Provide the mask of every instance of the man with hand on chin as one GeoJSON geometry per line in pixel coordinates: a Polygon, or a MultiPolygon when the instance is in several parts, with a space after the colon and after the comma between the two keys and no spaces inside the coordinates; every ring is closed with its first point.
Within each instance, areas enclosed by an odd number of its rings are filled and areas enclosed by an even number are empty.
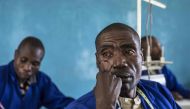
{"type": "Polygon", "coordinates": [[[144,80],[140,80],[141,74],[141,68],[143,57],[141,49],[140,39],[136,31],[129,26],[121,23],[113,23],[102,30],[98,35],[95,42],[96,46],[96,60],[99,71],[97,75],[97,80],[95,88],[90,92],[70,104],[66,109],[179,109],[181,108],[177,105],[169,91],[163,86],[158,83],[144,80]]]}

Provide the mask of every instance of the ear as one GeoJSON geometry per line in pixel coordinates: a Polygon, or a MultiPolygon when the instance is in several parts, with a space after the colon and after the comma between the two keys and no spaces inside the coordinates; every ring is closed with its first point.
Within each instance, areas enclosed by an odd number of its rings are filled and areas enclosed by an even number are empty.
{"type": "Polygon", "coordinates": [[[140,50],[140,54],[142,62],[143,65],[144,62],[144,58],[142,50],[140,50]]]}
{"type": "Polygon", "coordinates": [[[40,61],[42,61],[45,55],[45,50],[41,49],[40,48],[41,52],[41,57],[40,61]]]}
{"type": "Polygon", "coordinates": [[[143,50],[145,49],[141,49],[140,56],[141,54],[142,60],[142,61],[146,61],[144,59],[143,50]]]}
{"type": "Polygon", "coordinates": [[[19,53],[18,49],[16,49],[14,55],[14,59],[16,59],[18,55],[18,51],[19,53]]]}
{"type": "Polygon", "coordinates": [[[95,53],[96,59],[96,65],[98,69],[99,67],[99,62],[100,64],[99,60],[99,57],[97,53],[98,52],[95,53]]]}

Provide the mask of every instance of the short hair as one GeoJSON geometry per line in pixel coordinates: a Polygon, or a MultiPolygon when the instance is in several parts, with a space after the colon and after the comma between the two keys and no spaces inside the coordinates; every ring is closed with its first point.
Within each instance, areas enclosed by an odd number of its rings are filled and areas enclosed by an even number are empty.
{"type": "Polygon", "coordinates": [[[143,42],[147,43],[147,39],[150,39],[154,41],[158,41],[158,40],[155,36],[151,35],[146,35],[148,36],[143,36],[141,39],[141,43],[145,43],[143,42]]]}
{"type": "Polygon", "coordinates": [[[40,39],[39,39],[34,36],[28,36],[22,40],[17,49],[19,51],[26,45],[32,46],[34,48],[38,48],[42,49],[45,54],[45,49],[43,44],[40,39]]]}
{"type": "Polygon", "coordinates": [[[106,27],[101,31],[100,32],[97,36],[95,40],[95,45],[97,50],[97,46],[98,40],[99,40],[101,35],[104,33],[108,32],[112,30],[114,30],[119,31],[117,30],[122,31],[128,31],[134,35],[135,37],[136,35],[136,38],[138,41],[140,47],[140,39],[138,33],[131,27],[125,24],[121,23],[113,23],[111,24],[106,27]]]}

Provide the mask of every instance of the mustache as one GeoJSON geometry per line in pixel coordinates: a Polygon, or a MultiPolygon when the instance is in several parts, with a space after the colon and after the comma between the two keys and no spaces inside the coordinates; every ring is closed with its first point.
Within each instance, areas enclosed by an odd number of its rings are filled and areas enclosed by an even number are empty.
{"type": "Polygon", "coordinates": [[[118,76],[116,77],[125,78],[130,77],[134,77],[134,74],[132,72],[131,74],[129,70],[116,70],[112,72],[112,74],[118,76]]]}

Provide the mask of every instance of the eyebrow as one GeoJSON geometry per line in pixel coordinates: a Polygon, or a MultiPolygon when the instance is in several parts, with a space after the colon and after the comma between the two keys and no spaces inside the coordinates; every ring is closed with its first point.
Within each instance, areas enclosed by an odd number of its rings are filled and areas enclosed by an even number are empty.
{"type": "Polygon", "coordinates": [[[114,48],[114,46],[110,44],[105,44],[101,46],[100,46],[98,50],[96,51],[101,51],[107,48],[114,48]]]}
{"type": "Polygon", "coordinates": [[[123,48],[132,48],[136,50],[137,48],[134,44],[130,43],[132,44],[124,44],[119,47],[123,48]]]}

